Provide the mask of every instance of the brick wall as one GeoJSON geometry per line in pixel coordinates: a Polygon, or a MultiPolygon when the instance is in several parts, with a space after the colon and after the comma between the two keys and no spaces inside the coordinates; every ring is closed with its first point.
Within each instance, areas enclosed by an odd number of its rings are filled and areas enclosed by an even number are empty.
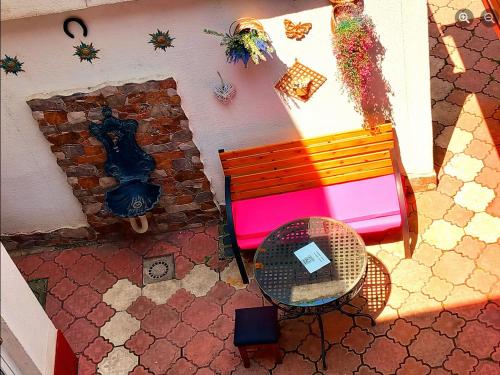
{"type": "MultiPolygon", "coordinates": [[[[49,142],[58,164],[67,175],[67,180],[81,204],[89,225],[86,236],[80,228],[75,238],[91,239],[113,233],[132,233],[128,220],[117,217],[108,212],[104,206],[104,192],[117,183],[114,178],[106,176],[103,169],[106,158],[105,149],[98,140],[90,135],[88,128],[91,121],[102,122],[101,110],[103,105],[111,106],[116,117],[137,120],[139,124],[136,138],[139,145],[156,160],[156,169],[151,175],[151,181],[162,186],[162,194],[159,204],[147,214],[151,232],[171,231],[218,221],[219,212],[214,202],[209,182],[205,176],[198,148],[193,142],[188,120],[181,107],[181,99],[177,93],[175,80],[170,78],[162,81],[150,81],[140,84],[127,84],[118,87],[109,86],[90,93],[78,93],[68,96],[56,96],[49,99],[33,99],[28,102],[41,131],[49,142]]],[[[37,244],[41,244],[46,236],[51,242],[72,238],[71,230],[65,230],[66,237],[38,235],[37,244]]]]}

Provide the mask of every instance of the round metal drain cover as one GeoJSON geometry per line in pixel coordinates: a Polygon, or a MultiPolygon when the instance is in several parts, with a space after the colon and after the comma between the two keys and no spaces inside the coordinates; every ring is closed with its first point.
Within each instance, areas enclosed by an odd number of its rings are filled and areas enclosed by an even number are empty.
{"type": "Polygon", "coordinates": [[[149,269],[148,270],[148,275],[153,279],[158,279],[163,277],[166,276],[169,270],[169,265],[166,261],[160,260],[161,261],[156,261],[150,265],[149,269]]]}

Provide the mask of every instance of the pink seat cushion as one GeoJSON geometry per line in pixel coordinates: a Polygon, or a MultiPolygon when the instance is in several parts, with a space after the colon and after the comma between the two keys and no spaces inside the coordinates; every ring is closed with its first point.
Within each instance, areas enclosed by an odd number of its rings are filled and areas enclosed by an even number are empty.
{"type": "Polygon", "coordinates": [[[361,234],[376,232],[400,226],[401,218],[394,174],[368,179],[286,193],[232,202],[233,213],[236,235],[239,246],[243,249],[252,249],[258,247],[264,238],[272,231],[285,223],[302,217],[319,216],[331,217],[349,224],[361,234]]]}

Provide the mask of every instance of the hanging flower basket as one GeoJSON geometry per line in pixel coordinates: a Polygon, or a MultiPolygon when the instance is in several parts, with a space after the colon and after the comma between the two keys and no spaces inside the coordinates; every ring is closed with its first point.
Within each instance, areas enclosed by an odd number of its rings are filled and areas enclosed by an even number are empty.
{"type": "Polygon", "coordinates": [[[353,4],[341,4],[335,6],[332,10],[333,49],[335,54],[339,71],[339,75],[349,96],[350,100],[354,103],[355,108],[359,113],[363,113],[362,104],[369,94],[368,84],[376,67],[368,52],[375,44],[376,39],[373,22],[365,15],[360,13],[358,8],[353,4]]]}
{"type": "Polygon", "coordinates": [[[262,61],[267,61],[266,56],[272,57],[274,50],[271,44],[270,38],[259,21],[253,18],[245,17],[233,22],[230,26],[227,34],[225,34],[211,30],[205,29],[204,32],[208,34],[222,37],[221,46],[225,46],[225,51],[228,62],[236,63],[241,60],[244,64],[246,68],[251,59],[254,64],[258,64],[262,61]]]}

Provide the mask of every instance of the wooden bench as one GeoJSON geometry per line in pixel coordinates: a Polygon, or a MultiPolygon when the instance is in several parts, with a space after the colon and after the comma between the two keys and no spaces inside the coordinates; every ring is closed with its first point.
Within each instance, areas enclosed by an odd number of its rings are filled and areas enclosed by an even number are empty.
{"type": "Polygon", "coordinates": [[[377,131],[355,130],[314,138],[231,151],[218,150],[225,177],[225,197],[228,229],[234,253],[244,282],[248,281],[239,250],[256,249],[269,233],[286,222],[303,217],[314,216],[330,217],[347,223],[363,236],[399,228],[402,230],[406,257],[410,257],[408,222],[405,197],[394,151],[395,137],[391,122],[379,126],[377,131]]]}

